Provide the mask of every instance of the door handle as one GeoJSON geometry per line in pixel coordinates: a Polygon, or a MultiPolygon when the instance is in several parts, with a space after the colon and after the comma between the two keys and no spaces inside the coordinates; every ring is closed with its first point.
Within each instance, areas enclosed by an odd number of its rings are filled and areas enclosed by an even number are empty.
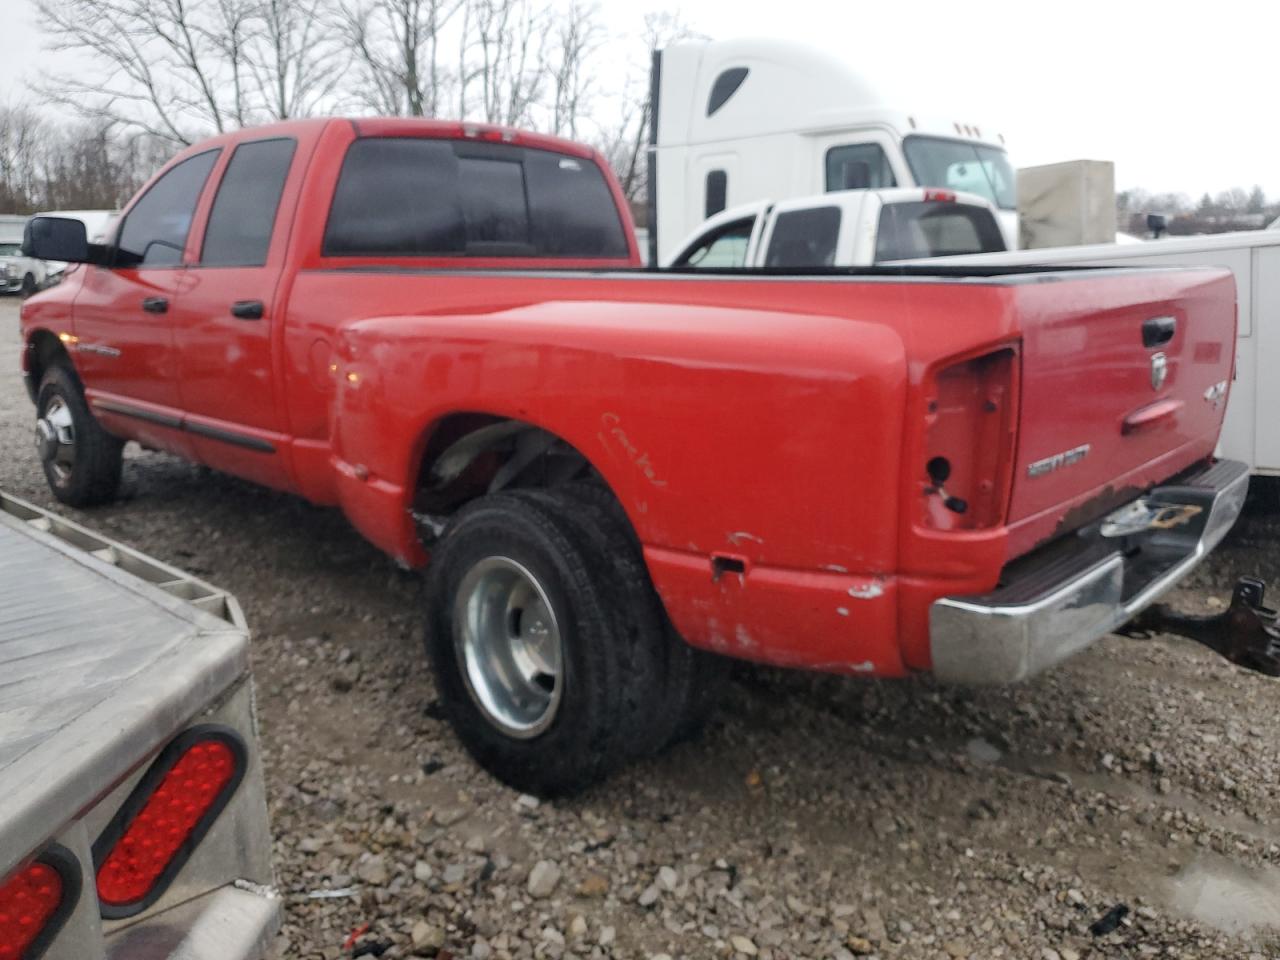
{"type": "Polygon", "coordinates": [[[264,315],[264,306],[262,300],[242,300],[234,303],[230,310],[232,316],[242,319],[253,320],[261,319],[264,315]]]}
{"type": "Polygon", "coordinates": [[[169,305],[168,299],[164,297],[147,297],[142,300],[142,309],[149,313],[162,314],[167,313],[169,305]]]}
{"type": "Polygon", "coordinates": [[[1146,320],[1142,326],[1143,346],[1150,348],[1163,345],[1172,340],[1176,330],[1176,318],[1172,316],[1158,316],[1146,320]]]}

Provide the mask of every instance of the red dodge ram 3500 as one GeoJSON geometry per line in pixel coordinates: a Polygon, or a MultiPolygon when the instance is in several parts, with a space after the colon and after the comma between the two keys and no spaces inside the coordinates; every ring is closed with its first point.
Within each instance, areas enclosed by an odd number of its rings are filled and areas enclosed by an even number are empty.
{"type": "Polygon", "coordinates": [[[573,789],[691,729],[710,698],[703,691],[720,654],[794,667],[891,677],[926,670],[962,682],[1012,682],[1050,665],[1128,621],[1187,573],[1234,523],[1246,495],[1246,469],[1212,459],[1231,375],[1236,324],[1233,281],[1226,270],[1029,272],[897,270],[700,274],[642,271],[625,201],[599,155],[580,145],[505,129],[422,120],[297,121],[220,136],[183,151],[131,201],[109,244],[89,246],[72,220],[33,220],[26,245],[40,256],[84,264],[23,306],[24,365],[38,415],[36,441],[54,494],[72,506],[106,502],[117,489],[126,439],[343,510],[363,535],[406,565],[427,565],[427,644],[450,720],[478,761],[515,786],[544,793],[573,789]]]}

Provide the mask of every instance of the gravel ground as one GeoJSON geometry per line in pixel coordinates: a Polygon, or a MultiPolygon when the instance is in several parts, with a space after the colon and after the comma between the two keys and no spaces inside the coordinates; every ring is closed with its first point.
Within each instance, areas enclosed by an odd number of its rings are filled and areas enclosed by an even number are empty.
{"type": "MultiPolygon", "coordinates": [[[[893,683],[806,675],[745,666],[735,669],[719,713],[704,735],[570,802],[542,803],[502,787],[472,765],[439,717],[420,647],[420,579],[400,571],[359,537],[338,514],[160,455],[129,448],[122,502],[90,513],[62,509],[48,494],[29,439],[32,412],[18,375],[17,303],[0,304],[0,487],[77,519],[235,592],[255,632],[253,652],[285,924],[277,949],[281,957],[514,957],[1009,958],[1139,957],[1244,958],[1280,956],[1280,803],[1276,788],[1280,717],[1276,682],[1241,671],[1186,641],[1108,639],[1034,683],[994,690],[947,689],[925,679],[893,683]],[[1089,926],[1122,903],[1129,911],[1111,932],[1093,936],[1089,926]]],[[[1238,573],[1274,572],[1279,516],[1258,505],[1177,602],[1206,609],[1238,573]]]]}

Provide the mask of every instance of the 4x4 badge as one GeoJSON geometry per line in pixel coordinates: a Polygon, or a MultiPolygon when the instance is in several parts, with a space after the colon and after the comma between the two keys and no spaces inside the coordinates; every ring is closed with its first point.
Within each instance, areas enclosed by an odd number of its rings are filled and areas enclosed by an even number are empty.
{"type": "Polygon", "coordinates": [[[1166,354],[1159,352],[1151,356],[1151,383],[1154,390],[1159,391],[1164,385],[1166,381],[1168,372],[1168,363],[1166,354]]]}

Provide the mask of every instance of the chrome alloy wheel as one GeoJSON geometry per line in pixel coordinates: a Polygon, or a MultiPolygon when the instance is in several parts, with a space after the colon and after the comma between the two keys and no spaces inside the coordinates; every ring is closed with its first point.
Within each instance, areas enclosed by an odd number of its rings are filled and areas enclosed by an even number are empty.
{"type": "Polygon", "coordinates": [[[52,471],[59,481],[66,481],[70,476],[75,460],[75,433],[71,410],[62,397],[54,395],[43,414],[37,421],[35,433],[35,443],[39,457],[52,471]]]}
{"type": "Polygon", "coordinates": [[[512,738],[529,739],[545,731],[555,719],[563,693],[563,644],[559,626],[545,590],[529,570],[512,559],[494,555],[478,562],[464,575],[456,595],[453,624],[455,652],[471,698],[491,722],[512,738]]]}

